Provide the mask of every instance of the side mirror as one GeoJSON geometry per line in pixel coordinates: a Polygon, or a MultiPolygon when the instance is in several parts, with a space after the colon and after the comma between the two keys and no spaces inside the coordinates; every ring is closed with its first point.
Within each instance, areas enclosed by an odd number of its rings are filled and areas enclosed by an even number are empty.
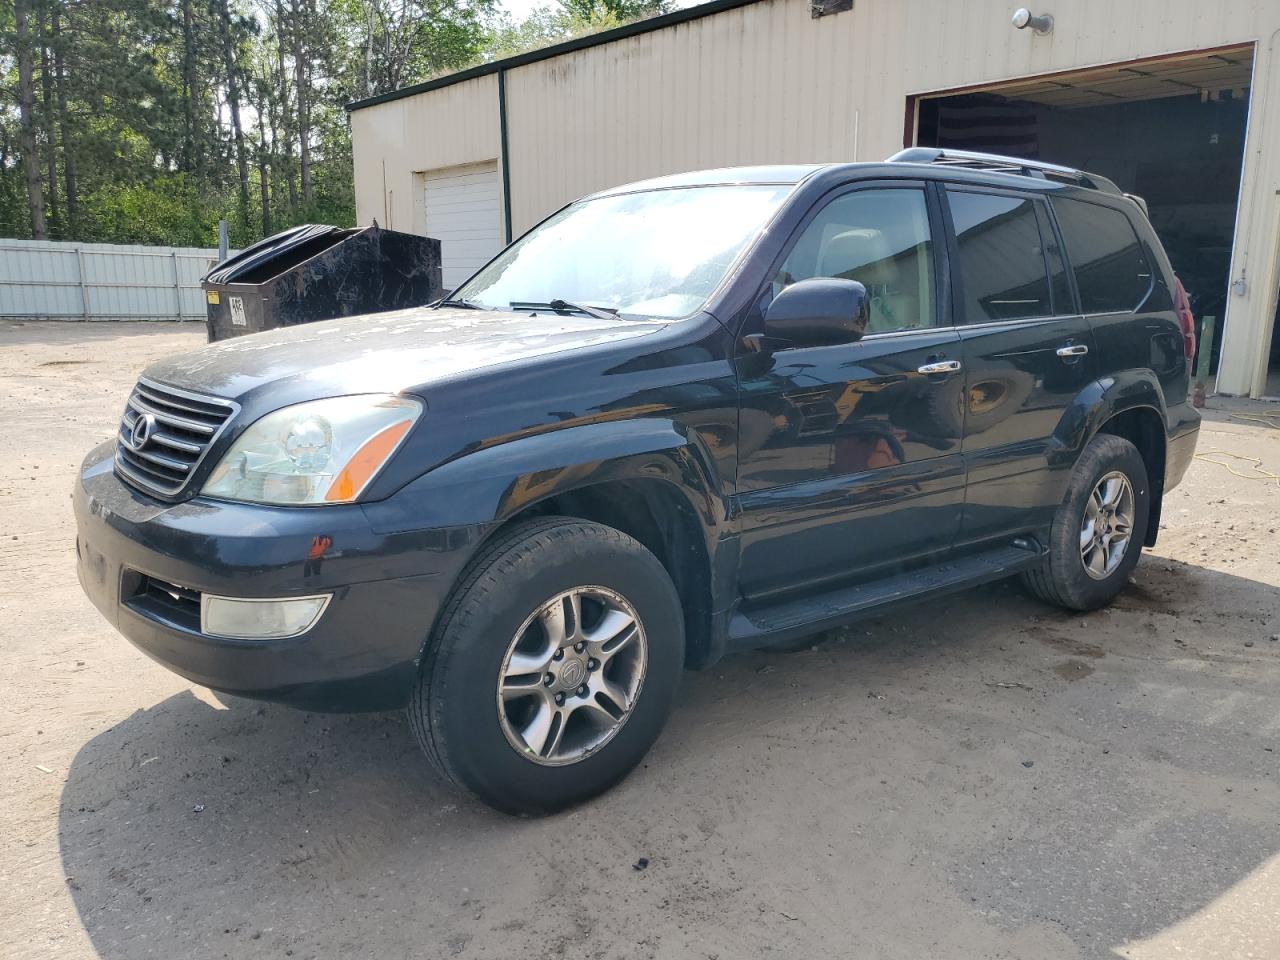
{"type": "Polygon", "coordinates": [[[764,326],[766,337],[789,341],[799,345],[812,345],[856,342],[865,334],[869,321],[869,298],[865,286],[857,281],[835,278],[816,277],[795,282],[782,290],[774,299],[766,311],[764,326]]]}

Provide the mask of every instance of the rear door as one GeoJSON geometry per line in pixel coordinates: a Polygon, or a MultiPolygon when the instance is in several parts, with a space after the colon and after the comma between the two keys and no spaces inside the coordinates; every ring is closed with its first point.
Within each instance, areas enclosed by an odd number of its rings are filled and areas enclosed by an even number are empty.
{"type": "Polygon", "coordinates": [[[1037,195],[951,184],[944,191],[952,255],[952,278],[965,379],[964,390],[965,420],[963,450],[967,479],[966,502],[958,543],[967,544],[1029,530],[1048,522],[1061,496],[1066,474],[1061,465],[1051,463],[1053,436],[1071,400],[1097,376],[1092,329],[1076,307],[1062,252],[1044,200],[1037,195]]]}

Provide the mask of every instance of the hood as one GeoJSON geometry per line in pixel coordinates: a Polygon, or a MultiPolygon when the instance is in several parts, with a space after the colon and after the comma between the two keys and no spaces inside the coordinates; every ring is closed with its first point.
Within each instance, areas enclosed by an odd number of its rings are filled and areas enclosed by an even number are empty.
{"type": "Polygon", "coordinates": [[[448,308],[417,308],[299,325],[236,338],[157,362],[146,370],[143,376],[171,386],[239,401],[262,387],[280,388],[283,402],[352,393],[409,391],[480,370],[562,352],[627,340],[656,332],[667,325],[667,321],[604,320],[590,317],[448,308]]]}

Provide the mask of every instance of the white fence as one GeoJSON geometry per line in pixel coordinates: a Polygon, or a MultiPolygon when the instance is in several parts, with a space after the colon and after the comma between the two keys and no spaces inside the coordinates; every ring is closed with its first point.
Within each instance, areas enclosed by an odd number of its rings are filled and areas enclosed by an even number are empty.
{"type": "Polygon", "coordinates": [[[206,314],[200,280],[218,259],[217,249],[183,248],[0,239],[0,318],[87,320],[205,320],[206,314]]]}

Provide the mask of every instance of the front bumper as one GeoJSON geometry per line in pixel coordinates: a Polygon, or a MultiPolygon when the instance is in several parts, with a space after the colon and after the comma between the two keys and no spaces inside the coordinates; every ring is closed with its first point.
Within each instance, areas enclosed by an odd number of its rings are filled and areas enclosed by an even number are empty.
{"type": "Polygon", "coordinates": [[[191,681],[228,693],[332,711],[390,709],[407,703],[420,654],[444,599],[484,533],[477,527],[379,532],[388,529],[363,505],[283,508],[196,499],[177,504],[162,503],[131,488],[114,475],[113,442],[94,449],[82,465],[74,494],[79,581],[92,602],[121,633],[151,658],[191,681]],[[150,603],[141,586],[155,580],[182,587],[184,592],[246,598],[293,597],[332,593],[332,600],[313,628],[299,636],[278,640],[232,640],[205,635],[180,606],[150,603]]]}

